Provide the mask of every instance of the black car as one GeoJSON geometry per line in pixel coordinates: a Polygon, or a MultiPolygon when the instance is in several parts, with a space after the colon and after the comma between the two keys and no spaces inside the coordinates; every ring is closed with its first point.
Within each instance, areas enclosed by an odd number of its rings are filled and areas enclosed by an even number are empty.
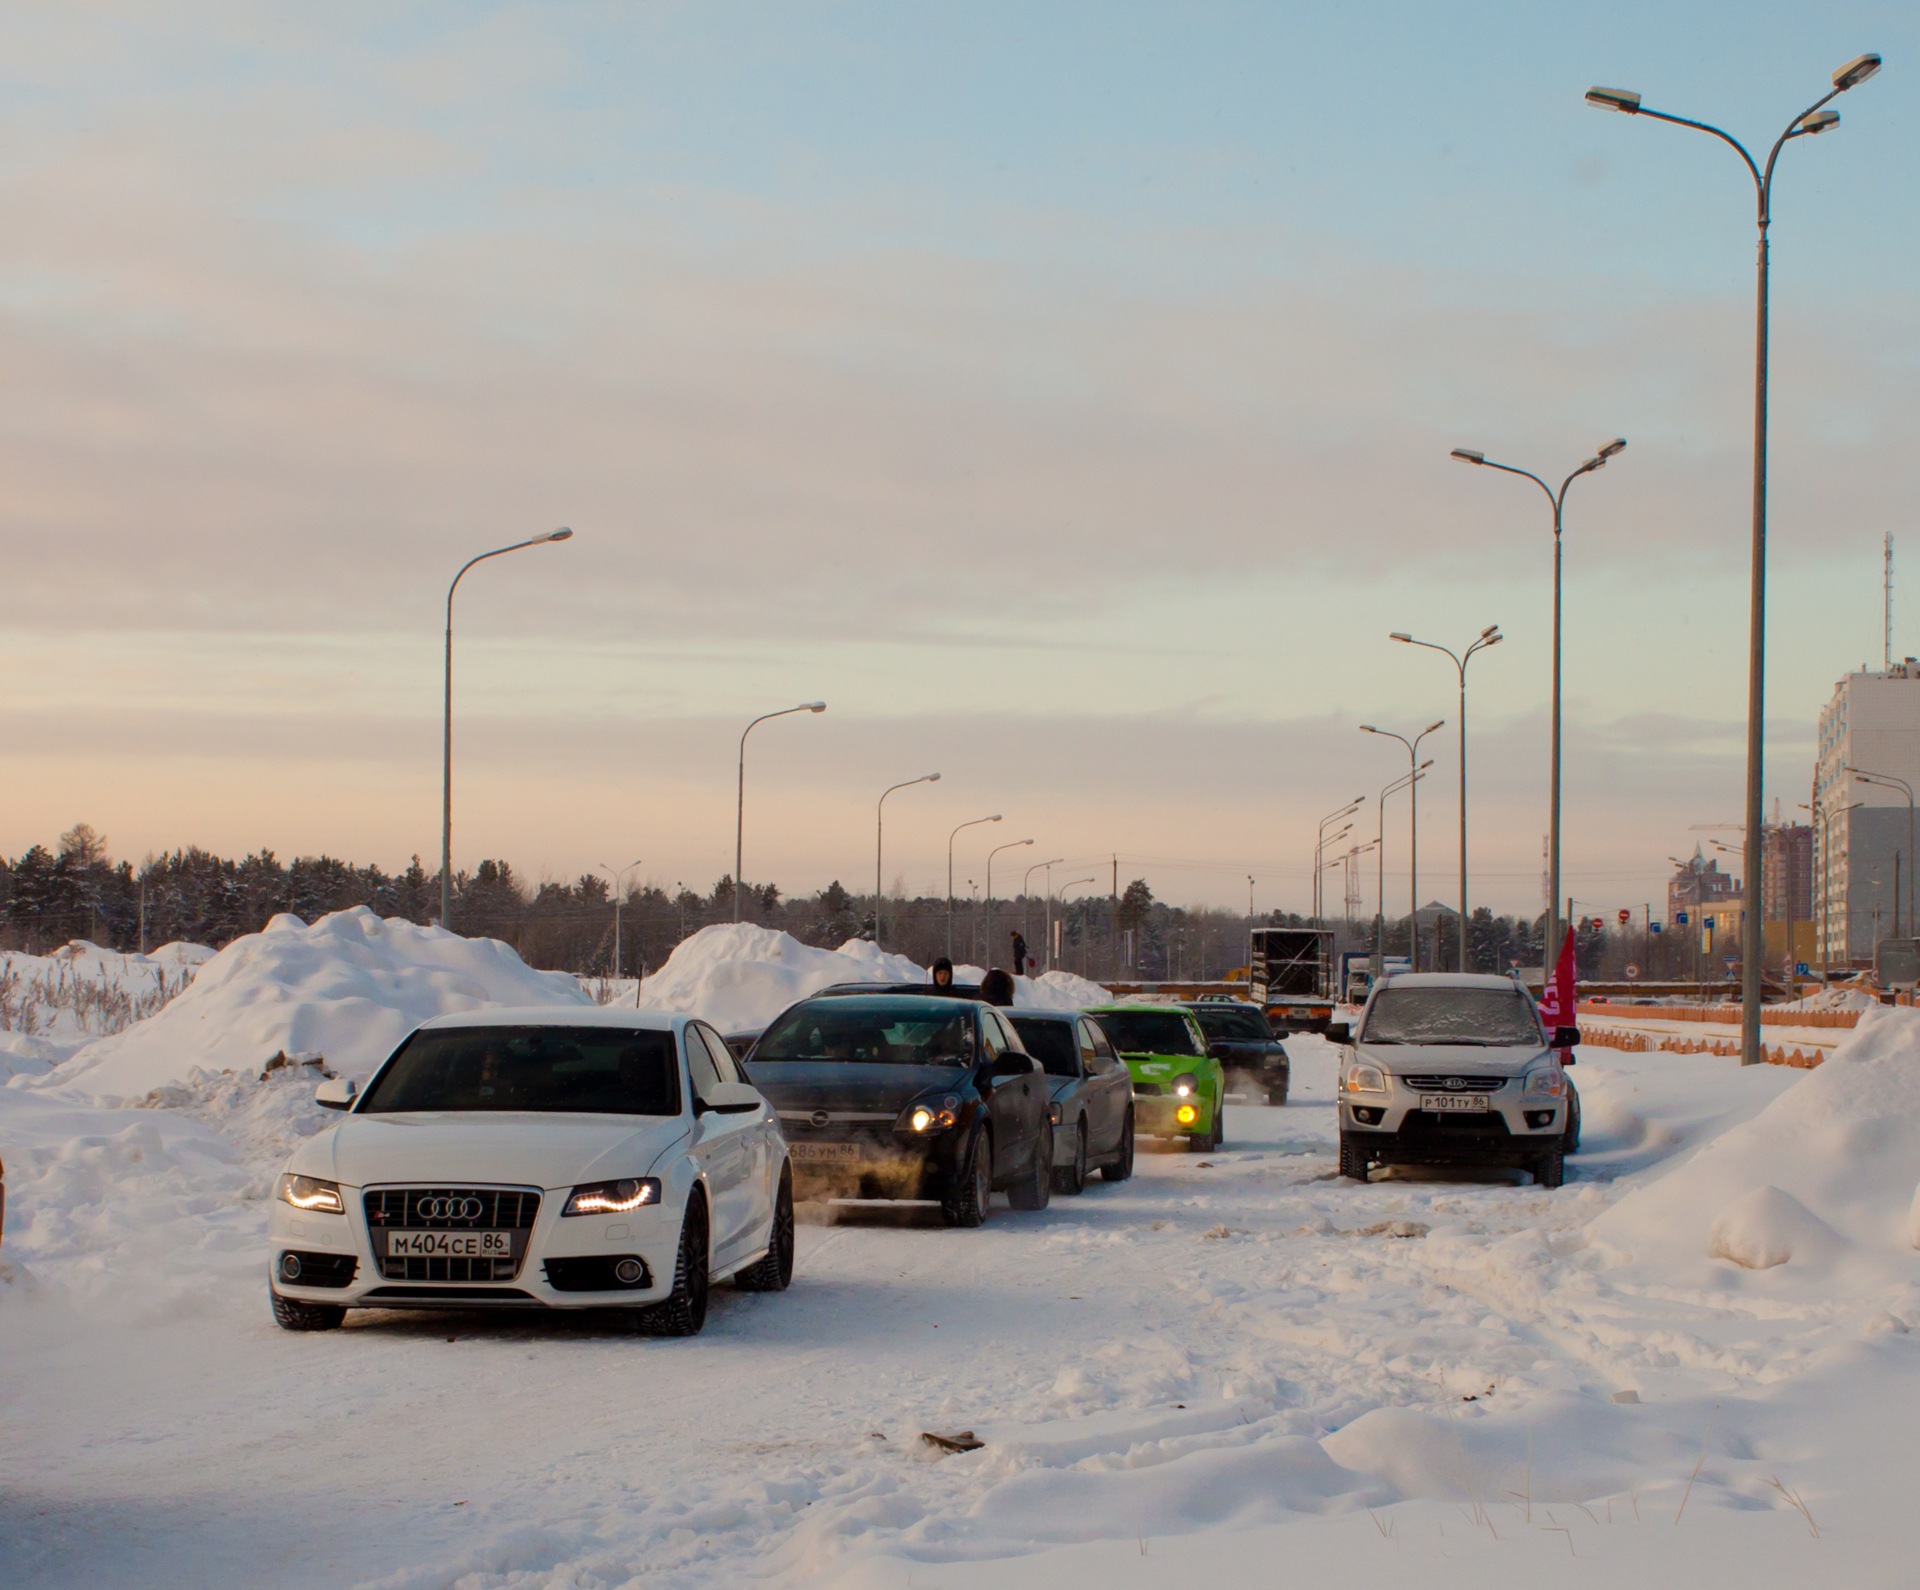
{"type": "Polygon", "coordinates": [[[1067,1195],[1082,1193],[1091,1170],[1098,1167],[1108,1181],[1121,1181],[1132,1175],[1135,1137],[1131,1076],[1102,1029],[1091,1019],[1079,1013],[1029,1010],[1014,1013],[1009,1019],[1028,1053],[1041,1061],[1051,1097],[1051,1121],[1055,1139],[1054,1190],[1067,1195]]]}
{"type": "Polygon", "coordinates": [[[1259,1007],[1238,1001],[1196,1001],[1186,1007],[1193,1013],[1207,1039],[1209,1051],[1228,1074],[1230,1090],[1263,1093],[1268,1105],[1285,1105],[1290,1083],[1290,1060],[1282,1043],[1276,1038],[1264,1012],[1259,1007]]]}
{"type": "Polygon", "coordinates": [[[801,1001],[778,1017],[755,1044],[750,1063],[753,1083],[779,1113],[801,1196],[938,1201],[951,1224],[977,1227],[987,1218],[990,1190],[1003,1188],[1015,1209],[1042,1209],[1050,1199],[1053,1142],[1046,1077],[999,1010],[976,1001],[911,994],[847,994],[801,1001]]]}

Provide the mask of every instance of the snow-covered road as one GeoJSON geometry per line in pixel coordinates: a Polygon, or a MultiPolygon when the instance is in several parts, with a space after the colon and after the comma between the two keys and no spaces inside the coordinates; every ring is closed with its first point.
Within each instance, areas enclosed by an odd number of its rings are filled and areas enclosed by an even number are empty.
{"type": "Polygon", "coordinates": [[[1825,1285],[1771,1284],[1790,1272],[1639,1266],[1588,1231],[1597,1215],[1638,1230],[1624,1199],[1806,1078],[1705,1057],[1583,1053],[1588,1148],[1567,1188],[1548,1194],[1513,1176],[1395,1174],[1363,1188],[1334,1177],[1333,1050],[1296,1039],[1294,1105],[1229,1108],[1227,1149],[1212,1156],[1143,1152],[1136,1179],[965,1232],[891,1212],[803,1226],[795,1288],[781,1297],[719,1292],[705,1335],[685,1343],[629,1338],[588,1320],[362,1314],[330,1336],[287,1336],[272,1325],[264,1299],[261,1208],[279,1121],[299,1130],[301,1078],[273,1079],[244,1101],[216,1088],[164,1110],[96,1110],[17,1089],[0,1089],[0,1128],[14,1201],[5,1251],[26,1273],[0,1292],[0,1585],[23,1586],[682,1586],[760,1581],[871,1585],[1114,1584],[1267,1583],[1276,1560],[1366,1583],[1402,1582],[1416,1559],[1425,1584],[1536,1582],[1540,1566],[1593,1565],[1590,1582],[1800,1584],[1845,1562],[1848,1584],[1896,1583],[1898,1519],[1876,1500],[1920,1404],[1920,1288],[1887,1267],[1832,1271],[1825,1285]],[[982,1450],[941,1456],[919,1434],[974,1430],[982,1450]],[[1703,1449],[1683,1531],[1670,1524],[1703,1449]],[[1773,1477],[1808,1501],[1818,1539],[1773,1477]]]}

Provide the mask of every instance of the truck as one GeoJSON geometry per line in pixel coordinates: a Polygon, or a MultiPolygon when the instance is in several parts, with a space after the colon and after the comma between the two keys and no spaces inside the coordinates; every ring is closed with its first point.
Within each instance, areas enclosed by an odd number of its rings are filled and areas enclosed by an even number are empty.
{"type": "MultiPolygon", "coordinates": [[[[1355,948],[1340,955],[1338,986],[1343,1002],[1352,1005],[1364,1004],[1373,986],[1373,951],[1355,948]]],[[[1382,961],[1382,975],[1388,977],[1411,970],[1410,958],[1403,956],[1385,956],[1382,961]]]]}
{"type": "Polygon", "coordinates": [[[1249,996],[1264,1010],[1278,1037],[1294,1031],[1324,1032],[1338,999],[1334,976],[1334,935],[1331,930],[1294,928],[1255,928],[1250,935],[1249,996]]]}

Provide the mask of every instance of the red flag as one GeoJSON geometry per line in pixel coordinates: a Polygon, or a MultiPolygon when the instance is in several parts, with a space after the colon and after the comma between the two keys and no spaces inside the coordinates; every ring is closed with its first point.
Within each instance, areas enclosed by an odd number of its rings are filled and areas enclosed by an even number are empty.
{"type": "Polygon", "coordinates": [[[1553,977],[1544,988],[1540,1004],[1541,1021],[1550,1033],[1557,1027],[1576,1025],[1575,956],[1575,935],[1573,926],[1568,925],[1553,977]]]}

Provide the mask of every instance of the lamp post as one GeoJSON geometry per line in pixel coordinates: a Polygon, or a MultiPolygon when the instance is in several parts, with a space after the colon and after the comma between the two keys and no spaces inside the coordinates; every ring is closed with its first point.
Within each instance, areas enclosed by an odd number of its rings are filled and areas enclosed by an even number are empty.
{"type": "MultiPolygon", "coordinates": [[[[1462,654],[1440,644],[1415,639],[1405,632],[1393,632],[1389,637],[1394,641],[1441,652],[1454,662],[1457,670],[1459,697],[1459,808],[1460,815],[1459,860],[1461,907],[1459,929],[1459,971],[1468,972],[1468,868],[1466,666],[1477,652],[1500,643],[1504,639],[1498,625],[1488,625],[1462,654]]],[[[1553,951],[1549,946],[1546,959],[1551,962],[1553,951]]]]}
{"type": "Polygon", "coordinates": [[[1385,801],[1392,794],[1404,788],[1411,790],[1424,775],[1425,769],[1433,765],[1431,758],[1382,788],[1378,803],[1379,831],[1373,846],[1377,854],[1377,900],[1375,946],[1373,958],[1373,968],[1376,978],[1383,974],[1384,948],[1384,825],[1385,801]]]}
{"type": "Polygon", "coordinates": [[[993,860],[1000,852],[1009,849],[1032,846],[1035,842],[1032,837],[1000,845],[990,850],[986,862],[986,900],[985,904],[987,957],[990,962],[993,955],[994,932],[992,880],[993,860]]]}
{"type": "MultiPolygon", "coordinates": [[[[1064,908],[1067,891],[1073,887],[1098,882],[1097,877],[1089,877],[1084,879],[1076,880],[1062,885],[1059,891],[1059,898],[1064,908]]],[[[1083,937],[1082,976],[1086,971],[1086,947],[1085,934],[1083,937]]]]}
{"type": "Polygon", "coordinates": [[[1328,850],[1353,832],[1353,824],[1349,822],[1332,834],[1323,836],[1317,855],[1314,876],[1315,903],[1313,920],[1324,925],[1323,878],[1325,872],[1343,864],[1338,855],[1328,856],[1328,850]]]}
{"type": "Polygon", "coordinates": [[[1254,914],[1254,900],[1255,878],[1250,874],[1247,879],[1249,891],[1248,925],[1246,943],[1246,958],[1249,981],[1251,985],[1253,952],[1254,914]]]}
{"type": "Polygon", "coordinates": [[[615,932],[614,961],[614,975],[617,979],[621,974],[622,960],[621,911],[626,888],[624,880],[642,862],[637,858],[626,867],[617,871],[604,863],[599,863],[599,870],[608,873],[614,882],[615,932]]]}
{"type": "Polygon", "coordinates": [[[924,783],[937,782],[941,776],[937,771],[926,775],[890,786],[881,793],[876,808],[876,883],[874,925],[874,941],[877,949],[882,948],[882,889],[883,821],[884,803],[887,797],[898,790],[924,783]]]}
{"type": "Polygon", "coordinates": [[[462,565],[449,586],[446,607],[444,678],[443,769],[443,813],[440,926],[450,930],[452,894],[451,875],[451,770],[453,629],[452,624],[454,594],[465,573],[481,562],[529,547],[568,540],[574,534],[570,528],[562,527],[545,534],[477,555],[462,565]]]}
{"type": "Polygon", "coordinates": [[[954,840],[958,833],[968,827],[1000,822],[1002,818],[999,813],[990,816],[961,823],[952,830],[949,838],[947,909],[947,958],[951,960],[954,948],[953,936],[954,924],[954,885],[953,878],[954,856],[954,840]]]}
{"type": "MultiPolygon", "coordinates": [[[[1850,765],[1843,765],[1842,770],[1866,784],[1898,789],[1905,795],[1909,809],[1909,843],[1907,853],[1908,910],[1907,921],[1909,933],[1920,933],[1920,917],[1916,917],[1914,909],[1915,833],[1915,798],[1913,786],[1910,782],[1891,775],[1866,771],[1850,765]]],[[[1899,937],[1899,902],[1896,894],[1895,905],[1895,937],[1899,937]]]]}
{"type": "Polygon", "coordinates": [[[1034,864],[1026,869],[1022,887],[1023,915],[1023,935],[1030,942],[1031,935],[1030,906],[1030,892],[1031,874],[1033,870],[1050,869],[1054,865],[1064,864],[1064,858],[1053,858],[1049,860],[1034,864]]]}
{"type": "Polygon", "coordinates": [[[764,714],[750,721],[742,732],[739,749],[736,836],[736,866],[734,876],[734,921],[741,921],[744,888],[743,863],[744,765],[744,758],[747,736],[758,724],[779,717],[801,712],[816,714],[826,711],[825,701],[816,701],[764,714]]]}
{"type": "MultiPolygon", "coordinates": [[[[1417,972],[1419,943],[1417,925],[1418,900],[1417,867],[1417,781],[1410,792],[1410,970],[1417,972]]],[[[1408,750],[1410,771],[1413,767],[1420,741],[1443,726],[1445,719],[1435,721],[1412,738],[1371,725],[1360,725],[1361,731],[1400,741],[1408,750]]]]}
{"type": "Polygon", "coordinates": [[[1562,537],[1564,504],[1571,484],[1582,476],[1605,467],[1607,461],[1626,448],[1625,438],[1616,438],[1602,445],[1589,459],[1568,475],[1557,492],[1533,472],[1493,461],[1477,450],[1456,447],[1450,455],[1465,462],[1533,480],[1545,492],[1552,509],[1554,546],[1551,699],[1551,749],[1548,903],[1545,943],[1549,963],[1557,952],[1561,861],[1562,682],[1562,537]]]}
{"type": "MultiPolygon", "coordinates": [[[[1824,108],[1833,99],[1878,73],[1882,57],[1870,52],[1857,57],[1832,73],[1830,91],[1793,119],[1772,146],[1762,167],[1740,142],[1719,128],[1699,121],[1645,109],[1637,92],[1596,87],[1587,90],[1586,101],[1600,108],[1654,119],[1705,132],[1729,145],[1742,158],[1755,186],[1757,230],[1753,460],[1751,502],[1749,690],[1745,827],[1750,839],[1763,831],[1764,668],[1769,351],[1769,232],[1771,220],[1771,187],[1779,154],[1792,137],[1822,133],[1839,124],[1839,113],[1824,108]]],[[[1760,1020],[1763,947],[1757,935],[1742,935],[1742,1065],[1761,1064],[1760,1020]]],[[[1748,898],[1758,900],[1762,886],[1762,846],[1750,842],[1742,885],[1748,898]]]]}
{"type": "Polygon", "coordinates": [[[1326,815],[1319,821],[1315,853],[1312,896],[1313,918],[1316,923],[1321,922],[1323,902],[1321,890],[1322,860],[1327,845],[1335,841],[1329,839],[1326,832],[1328,826],[1349,816],[1363,804],[1365,797],[1356,797],[1341,808],[1326,815]]]}

